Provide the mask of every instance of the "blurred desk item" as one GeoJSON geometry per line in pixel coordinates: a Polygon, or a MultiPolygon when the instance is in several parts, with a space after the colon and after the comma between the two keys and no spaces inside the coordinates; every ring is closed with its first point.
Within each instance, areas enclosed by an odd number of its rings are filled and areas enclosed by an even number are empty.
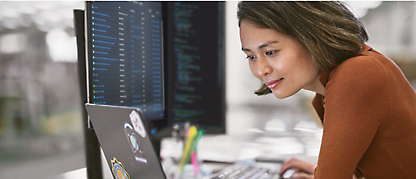
{"type": "Polygon", "coordinates": [[[243,139],[234,136],[224,135],[212,135],[210,136],[204,136],[199,143],[197,150],[199,159],[203,161],[221,162],[228,163],[233,163],[239,159],[239,154],[243,145],[243,139]]]}

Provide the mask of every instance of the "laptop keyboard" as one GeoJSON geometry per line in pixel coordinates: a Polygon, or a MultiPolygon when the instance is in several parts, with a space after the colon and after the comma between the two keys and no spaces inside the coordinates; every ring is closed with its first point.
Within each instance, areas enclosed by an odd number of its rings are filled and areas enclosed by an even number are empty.
{"type": "Polygon", "coordinates": [[[231,165],[217,173],[212,177],[209,178],[212,179],[281,179],[280,174],[279,176],[278,170],[275,170],[259,167],[255,165],[246,164],[242,163],[236,163],[232,165],[231,165]]]}

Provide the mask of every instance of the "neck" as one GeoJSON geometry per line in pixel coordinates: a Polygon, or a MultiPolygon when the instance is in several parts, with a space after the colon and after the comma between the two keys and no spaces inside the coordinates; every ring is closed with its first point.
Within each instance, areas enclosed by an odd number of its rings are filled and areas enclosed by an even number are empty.
{"type": "Polygon", "coordinates": [[[324,86],[320,81],[318,76],[313,82],[308,85],[304,87],[304,89],[315,92],[322,95],[323,96],[325,96],[326,92],[326,90],[324,86]]]}

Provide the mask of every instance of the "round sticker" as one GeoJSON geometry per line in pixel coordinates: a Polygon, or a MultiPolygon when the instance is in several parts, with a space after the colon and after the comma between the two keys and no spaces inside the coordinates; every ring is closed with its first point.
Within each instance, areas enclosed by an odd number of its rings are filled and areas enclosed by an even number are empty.
{"type": "Polygon", "coordinates": [[[126,137],[134,155],[135,159],[140,162],[147,163],[147,159],[146,159],[144,154],[140,146],[140,137],[137,133],[129,123],[125,123],[124,128],[125,133],[126,137]]]}

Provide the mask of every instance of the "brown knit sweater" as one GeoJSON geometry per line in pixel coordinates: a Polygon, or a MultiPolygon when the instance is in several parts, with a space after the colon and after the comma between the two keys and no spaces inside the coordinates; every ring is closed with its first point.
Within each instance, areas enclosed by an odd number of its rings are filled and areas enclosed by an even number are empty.
{"type": "Polygon", "coordinates": [[[323,123],[323,135],[320,153],[317,166],[315,170],[315,179],[351,179],[354,173],[359,176],[363,176],[367,179],[416,179],[416,93],[399,68],[389,59],[367,45],[363,45],[360,55],[347,60],[330,72],[321,74],[320,79],[326,89],[325,99],[318,93],[313,100],[313,104],[323,123]]]}

